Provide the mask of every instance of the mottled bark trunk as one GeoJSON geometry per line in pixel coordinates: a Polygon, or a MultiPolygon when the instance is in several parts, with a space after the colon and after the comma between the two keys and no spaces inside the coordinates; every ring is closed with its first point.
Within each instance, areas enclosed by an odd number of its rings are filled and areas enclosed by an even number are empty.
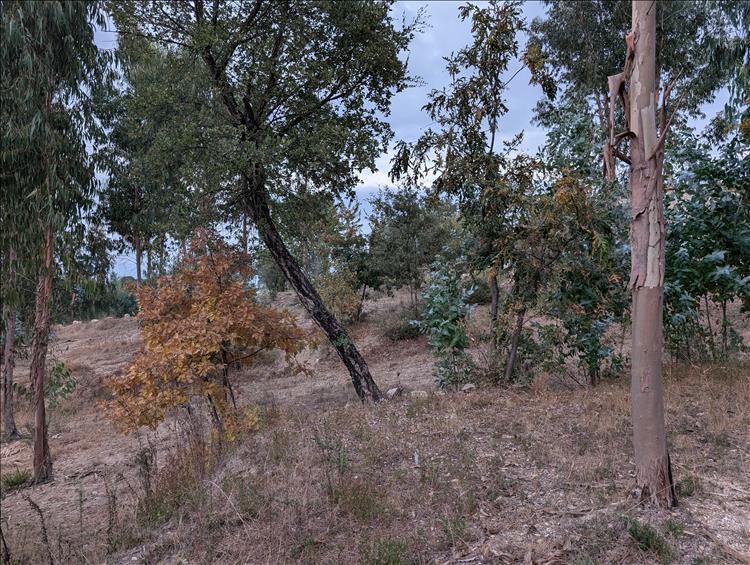
{"type": "MultiPolygon", "coordinates": [[[[3,402],[3,428],[6,439],[11,440],[19,438],[14,415],[14,393],[13,386],[15,362],[15,336],[16,312],[14,308],[6,305],[3,310],[5,327],[5,337],[3,353],[2,380],[3,402]]],[[[11,244],[8,255],[8,284],[12,287],[17,284],[15,265],[17,256],[14,248],[11,244]]]]}
{"type": "Polygon", "coordinates": [[[506,381],[510,381],[513,375],[516,363],[517,353],[524,321],[525,314],[525,310],[521,310],[517,315],[516,324],[514,328],[511,340],[511,344],[507,363],[504,376],[506,381]]]}
{"type": "Polygon", "coordinates": [[[630,144],[631,240],[631,274],[630,283],[633,293],[633,332],[631,393],[637,493],[642,500],[668,507],[676,504],[666,438],[662,386],[662,357],[663,341],[662,314],[663,304],[665,223],[664,218],[662,173],[663,151],[659,150],[656,128],[656,105],[657,101],[655,68],[656,28],[656,6],[652,0],[634,0],[632,4],[633,36],[633,66],[628,87],[630,144]]]}
{"type": "Polygon", "coordinates": [[[33,444],[33,479],[35,483],[44,482],[52,478],[52,462],[48,442],[47,424],[45,406],[45,367],[50,325],[50,304],[54,263],[54,234],[51,222],[49,219],[44,231],[43,264],[41,268],[36,293],[35,313],[33,333],[30,372],[30,379],[34,386],[35,422],[33,444]]]}
{"type": "Polygon", "coordinates": [[[3,378],[2,386],[3,392],[3,423],[4,433],[7,440],[13,440],[19,438],[14,416],[14,402],[13,385],[15,361],[15,325],[16,313],[14,309],[10,308],[6,308],[5,319],[5,338],[3,354],[3,366],[2,370],[3,378]]]}
{"type": "Polygon", "coordinates": [[[491,301],[490,310],[490,323],[491,325],[490,330],[496,347],[498,340],[494,339],[497,333],[498,308],[499,304],[499,288],[497,274],[493,273],[490,278],[491,301]]]}
{"type": "Polygon", "coordinates": [[[356,392],[360,399],[378,401],[383,397],[371,375],[368,365],[356,347],[345,329],[325,305],[314,286],[301,269],[298,262],[285,245],[272,219],[266,198],[263,182],[253,185],[251,179],[245,179],[247,183],[245,195],[252,218],[261,238],[286,278],[294,290],[303,306],[326,335],[350,373],[351,379],[356,392]]]}

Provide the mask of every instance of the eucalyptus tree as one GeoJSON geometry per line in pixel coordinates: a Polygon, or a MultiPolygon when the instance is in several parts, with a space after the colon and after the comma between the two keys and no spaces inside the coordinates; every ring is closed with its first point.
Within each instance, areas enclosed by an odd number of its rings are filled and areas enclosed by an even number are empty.
{"type": "Polygon", "coordinates": [[[10,236],[3,239],[4,250],[14,248],[20,264],[36,274],[37,280],[30,368],[35,407],[33,477],[37,483],[52,478],[52,463],[48,445],[44,390],[45,366],[50,324],[50,303],[55,265],[55,239],[58,231],[79,221],[81,212],[92,203],[91,197],[94,186],[94,164],[88,155],[86,143],[94,139],[99,130],[93,115],[93,101],[105,83],[106,58],[102,57],[93,42],[93,22],[103,27],[104,19],[96,2],[30,2],[8,1],[2,3],[2,49],[1,54],[3,110],[3,168],[9,166],[13,174],[4,176],[3,207],[8,205],[12,228],[10,236]]]}
{"type": "MultiPolygon", "coordinates": [[[[537,107],[536,118],[540,124],[558,133],[558,145],[575,144],[579,138],[564,136],[571,110],[580,118],[585,111],[596,126],[588,136],[608,179],[615,179],[615,159],[626,154],[618,145],[606,143],[610,114],[621,123],[624,117],[610,99],[607,78],[612,70],[622,65],[621,45],[611,38],[620,36],[631,27],[631,2],[627,0],[584,0],[576,2],[556,2],[546,0],[547,14],[532,21],[529,48],[539,52],[539,60],[549,69],[559,84],[560,96],[555,100],[541,101],[537,107]]],[[[661,95],[671,93],[674,106],[686,115],[698,115],[702,105],[711,101],[718,90],[727,85],[732,93],[731,102],[735,105],[742,100],[750,78],[746,70],[750,59],[750,4],[741,1],[707,2],[700,0],[687,0],[679,2],[655,2],[657,34],[655,69],[655,91],[661,95]]],[[[617,142],[625,142],[628,138],[624,137],[617,142]]]]}
{"type": "Polygon", "coordinates": [[[630,230],[631,266],[629,286],[632,292],[631,400],[636,472],[636,486],[638,498],[662,506],[673,506],[677,504],[666,438],[662,377],[663,331],[663,307],[666,227],[664,215],[664,184],[663,179],[664,145],[674,113],[667,117],[670,90],[676,79],[672,80],[660,95],[657,84],[657,15],[654,1],[632,0],[632,30],[625,36],[626,52],[624,67],[621,72],[608,77],[612,112],[609,119],[609,135],[604,154],[615,155],[618,139],[629,138],[630,156],[621,158],[628,161],[631,214],[630,230]],[[614,104],[622,99],[625,129],[615,135],[614,104]],[[661,117],[657,131],[657,110],[661,117]]]}
{"type": "MultiPolygon", "coordinates": [[[[390,14],[392,1],[359,2],[354,10],[350,3],[294,0],[243,0],[227,2],[197,0],[171,2],[113,1],[110,6],[120,33],[145,36],[156,42],[194,55],[211,87],[211,97],[221,105],[221,122],[206,153],[231,173],[226,200],[244,206],[271,255],[316,323],[324,331],[350,373],[357,394],[363,399],[382,397],[366,363],[342,325],[333,316],[283,241],[273,216],[274,201],[296,187],[295,179],[303,179],[317,190],[339,194],[353,189],[360,169],[374,166],[374,157],[383,150],[392,132],[382,116],[388,113],[391,96],[408,84],[405,62],[400,58],[415,30],[415,24],[396,25],[390,14]]],[[[176,99],[174,112],[191,112],[176,99]]]]}

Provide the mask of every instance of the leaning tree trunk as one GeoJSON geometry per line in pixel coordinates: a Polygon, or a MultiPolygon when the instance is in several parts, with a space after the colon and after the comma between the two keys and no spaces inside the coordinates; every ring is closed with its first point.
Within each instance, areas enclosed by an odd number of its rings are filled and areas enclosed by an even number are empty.
{"type": "Polygon", "coordinates": [[[349,371],[354,388],[360,399],[378,401],[382,398],[382,394],[371,376],[368,365],[356,347],[345,329],[327,308],[316,290],[284,243],[272,219],[266,198],[265,188],[262,183],[255,185],[246,177],[246,189],[245,193],[251,217],[261,237],[275,261],[295,291],[302,304],[317,324],[324,332],[349,371]]]}
{"type": "Polygon", "coordinates": [[[674,506],[676,502],[667,447],[662,389],[663,305],[665,225],[663,203],[663,180],[662,176],[663,154],[657,139],[656,122],[656,105],[658,98],[655,85],[656,9],[653,0],[634,0],[632,4],[633,42],[632,72],[628,87],[630,146],[631,237],[631,272],[630,285],[633,292],[631,397],[637,492],[641,499],[662,506],[674,506]]]}
{"type": "Polygon", "coordinates": [[[48,345],[50,322],[50,303],[52,287],[54,248],[54,235],[51,220],[47,220],[44,232],[43,263],[40,273],[36,294],[35,313],[33,333],[30,373],[30,378],[34,386],[35,420],[33,448],[33,479],[35,483],[44,482],[52,478],[52,462],[48,442],[47,424],[45,408],[45,364],[48,345]]]}

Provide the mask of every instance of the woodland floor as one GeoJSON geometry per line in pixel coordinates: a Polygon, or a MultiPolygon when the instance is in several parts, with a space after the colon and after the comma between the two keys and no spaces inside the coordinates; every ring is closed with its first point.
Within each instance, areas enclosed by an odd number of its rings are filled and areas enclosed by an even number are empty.
{"type": "MultiPolygon", "coordinates": [[[[397,297],[369,301],[365,320],[351,330],[382,390],[403,385],[405,395],[378,406],[360,406],[336,356],[325,345],[305,355],[312,374],[293,376],[271,356],[251,371],[235,376],[241,404],[261,406],[259,430],[233,445],[217,460],[165,426],[155,432],[123,437],[114,430],[97,402],[106,398],[105,379],[125,369],[140,345],[136,319],[107,319],[54,328],[53,355],[65,362],[79,382],[74,395],[51,411],[50,440],[56,479],[51,483],[4,492],[1,503],[2,529],[13,557],[23,563],[514,563],[537,564],[574,563],[750,563],[750,363],[666,367],[667,426],[680,506],[668,512],[643,509],[629,497],[632,481],[628,383],[625,377],[590,389],[553,386],[550,379],[522,388],[481,387],[469,393],[438,393],[431,376],[432,361],[423,338],[393,343],[382,335],[383,324],[402,308],[397,297]],[[145,490],[138,456],[146,445],[155,449],[159,471],[148,473],[154,493],[148,508],[134,511],[145,490]],[[190,480],[198,466],[203,471],[200,481],[190,480]]],[[[29,428],[24,440],[0,446],[2,477],[31,466],[29,428]]],[[[750,325],[745,317],[736,323],[750,343],[750,325]]],[[[27,406],[17,416],[21,428],[32,419],[27,406]]],[[[18,362],[18,380],[25,385],[27,365],[18,362]]],[[[294,306],[287,295],[279,303],[294,306]]]]}

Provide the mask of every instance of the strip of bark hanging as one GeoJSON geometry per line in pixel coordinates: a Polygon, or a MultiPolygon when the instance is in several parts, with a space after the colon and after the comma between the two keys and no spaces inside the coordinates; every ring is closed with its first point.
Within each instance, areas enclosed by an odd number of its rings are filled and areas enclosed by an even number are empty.
{"type": "Polygon", "coordinates": [[[635,33],[631,32],[626,35],[625,39],[627,50],[622,72],[608,77],[609,102],[609,138],[603,149],[605,176],[608,180],[615,180],[615,156],[624,161],[624,155],[616,148],[620,141],[631,134],[629,123],[629,105],[625,92],[625,88],[633,68],[634,50],[636,39],[635,33]],[[615,108],[619,97],[625,111],[626,130],[615,135],[615,108]]]}

